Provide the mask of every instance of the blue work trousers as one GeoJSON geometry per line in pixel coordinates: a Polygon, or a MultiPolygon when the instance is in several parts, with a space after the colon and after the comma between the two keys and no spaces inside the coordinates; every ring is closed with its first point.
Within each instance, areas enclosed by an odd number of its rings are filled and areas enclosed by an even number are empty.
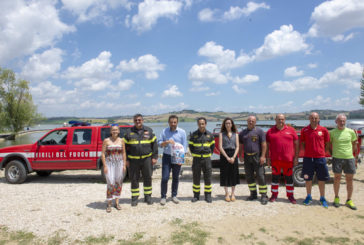
{"type": "Polygon", "coordinates": [[[171,155],[165,154],[163,154],[162,161],[162,171],[161,192],[161,198],[166,198],[166,196],[168,188],[168,182],[170,175],[171,169],[172,171],[172,197],[178,196],[177,195],[179,180],[179,175],[181,167],[181,165],[176,164],[172,164],[171,160],[171,155]]]}

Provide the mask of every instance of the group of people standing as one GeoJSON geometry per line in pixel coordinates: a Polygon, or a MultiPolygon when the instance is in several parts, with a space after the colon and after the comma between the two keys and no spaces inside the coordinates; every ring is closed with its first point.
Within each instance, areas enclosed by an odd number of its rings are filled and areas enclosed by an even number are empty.
{"type": "MultiPolygon", "coordinates": [[[[259,191],[261,204],[266,205],[268,201],[273,202],[277,201],[280,178],[284,176],[287,198],[293,204],[297,204],[294,195],[294,186],[292,174],[293,167],[298,164],[299,151],[303,148],[304,154],[302,176],[306,183],[307,196],[303,203],[307,205],[311,204],[312,177],[316,174],[320,193],[320,204],[327,209],[328,204],[325,198],[325,183],[329,178],[326,156],[329,151],[333,158],[334,186],[335,199],[333,203],[336,208],[340,206],[339,192],[341,173],[345,172],[347,188],[347,198],[345,205],[352,209],[357,209],[351,198],[353,190],[353,178],[357,165],[354,155],[356,149],[357,137],[354,131],[346,127],[346,118],[345,114],[339,114],[335,120],[337,127],[329,132],[325,127],[320,126],[319,114],[312,112],[309,117],[310,124],[301,130],[300,140],[295,129],[285,124],[285,115],[277,114],[275,120],[276,124],[265,133],[262,129],[256,126],[256,116],[249,116],[247,120],[247,127],[239,133],[236,126],[231,118],[224,118],[219,136],[220,166],[220,186],[224,187],[225,193],[225,201],[232,202],[236,201],[235,188],[240,182],[238,160],[243,161],[248,187],[250,191],[247,201],[257,200],[259,191]],[[265,175],[265,164],[272,167],[271,197],[268,199],[265,175]]],[[[188,139],[184,130],[178,127],[178,119],[177,115],[171,115],[168,120],[169,126],[162,131],[158,140],[151,129],[143,124],[144,120],[142,114],[137,114],[133,117],[135,125],[129,129],[123,138],[119,138],[119,125],[111,125],[111,136],[104,140],[101,157],[107,182],[107,212],[111,212],[112,199],[115,199],[115,209],[120,209],[119,200],[121,191],[123,175],[128,166],[131,183],[132,206],[137,206],[139,195],[139,175],[143,176],[144,200],[149,205],[153,203],[151,198],[152,190],[152,167],[158,160],[158,145],[163,148],[162,167],[161,194],[160,205],[166,205],[167,200],[168,181],[172,170],[172,202],[179,203],[177,196],[181,163],[173,161],[173,145],[178,144],[182,145],[186,153],[189,146],[193,159],[192,167],[193,177],[192,189],[193,193],[192,203],[200,200],[200,179],[202,170],[204,179],[204,198],[207,203],[212,203],[212,184],[211,180],[212,170],[211,158],[215,147],[215,140],[213,134],[206,129],[207,120],[203,116],[197,119],[198,129],[192,133],[188,139]]]]}

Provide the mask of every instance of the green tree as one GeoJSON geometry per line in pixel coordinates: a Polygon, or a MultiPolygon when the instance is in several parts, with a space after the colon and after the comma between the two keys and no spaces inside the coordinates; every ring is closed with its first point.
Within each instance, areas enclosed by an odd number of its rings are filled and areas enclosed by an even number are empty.
{"type": "Polygon", "coordinates": [[[363,106],[364,106],[364,67],[363,70],[361,82],[361,94],[359,103],[363,106]]]}
{"type": "Polygon", "coordinates": [[[29,82],[25,80],[20,79],[16,79],[15,74],[12,70],[0,68],[0,115],[1,117],[0,122],[2,126],[12,132],[16,133],[20,131],[25,127],[33,123],[41,118],[41,115],[37,113],[37,109],[33,102],[32,97],[29,90],[29,82]]]}

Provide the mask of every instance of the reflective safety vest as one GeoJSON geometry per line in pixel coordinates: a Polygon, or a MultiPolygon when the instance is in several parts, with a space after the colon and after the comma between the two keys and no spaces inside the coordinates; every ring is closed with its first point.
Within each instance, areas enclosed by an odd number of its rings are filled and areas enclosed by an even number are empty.
{"type": "Polygon", "coordinates": [[[189,144],[189,148],[193,157],[204,158],[211,157],[215,146],[215,141],[213,135],[208,131],[207,130],[203,133],[202,133],[198,130],[197,130],[190,135],[189,144]]]}
{"type": "Polygon", "coordinates": [[[157,160],[158,156],[158,148],[157,141],[152,129],[144,125],[141,130],[136,129],[135,126],[129,129],[128,129],[124,137],[124,140],[126,149],[127,159],[144,159],[148,157],[151,157],[157,160]]]}

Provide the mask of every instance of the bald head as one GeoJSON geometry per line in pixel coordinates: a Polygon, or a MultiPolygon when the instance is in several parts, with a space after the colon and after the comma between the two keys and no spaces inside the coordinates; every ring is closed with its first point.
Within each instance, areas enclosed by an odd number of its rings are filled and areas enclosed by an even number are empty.
{"type": "Polygon", "coordinates": [[[316,129],[319,124],[320,119],[319,118],[319,114],[315,112],[312,112],[309,117],[310,123],[310,125],[312,129],[316,129]]]}
{"type": "Polygon", "coordinates": [[[248,117],[247,120],[247,126],[249,130],[251,130],[255,128],[256,122],[256,117],[252,115],[248,117]]]}
{"type": "Polygon", "coordinates": [[[280,130],[284,127],[285,123],[285,118],[284,114],[280,114],[282,113],[278,114],[277,114],[275,119],[276,123],[276,127],[280,130]]]}

